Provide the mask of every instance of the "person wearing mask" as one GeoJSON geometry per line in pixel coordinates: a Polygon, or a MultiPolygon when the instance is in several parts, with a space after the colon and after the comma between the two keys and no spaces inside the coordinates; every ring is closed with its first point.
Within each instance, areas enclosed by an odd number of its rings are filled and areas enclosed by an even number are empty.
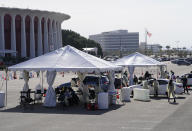
{"type": "Polygon", "coordinates": [[[148,80],[144,80],[143,83],[143,89],[149,89],[148,84],[148,80]]]}
{"type": "Polygon", "coordinates": [[[187,83],[187,79],[185,75],[182,79],[182,81],[184,90],[184,94],[186,90],[187,94],[190,92],[188,92],[187,83]]]}
{"type": "Polygon", "coordinates": [[[168,95],[167,93],[168,97],[168,102],[170,102],[170,99],[173,98],[174,99],[174,103],[176,103],[176,99],[174,91],[175,90],[174,87],[173,80],[171,79],[168,84],[167,89],[168,95]]]}
{"type": "Polygon", "coordinates": [[[153,82],[154,92],[154,97],[158,97],[158,90],[159,84],[157,80],[155,78],[153,82]]]}
{"type": "Polygon", "coordinates": [[[146,71],[144,77],[146,80],[150,78],[150,75],[148,71],[146,71]]]}
{"type": "Polygon", "coordinates": [[[123,83],[127,88],[128,86],[128,80],[127,76],[127,72],[126,70],[123,74],[123,83]]]}
{"type": "Polygon", "coordinates": [[[138,84],[138,79],[136,75],[135,74],[133,79],[134,85],[138,84]]]}
{"type": "Polygon", "coordinates": [[[165,72],[165,78],[168,79],[169,79],[169,74],[166,70],[165,72]]]}
{"type": "Polygon", "coordinates": [[[176,83],[181,83],[179,76],[176,76],[176,83]]]}
{"type": "Polygon", "coordinates": [[[170,73],[171,71],[171,79],[175,81],[176,79],[175,74],[171,69],[170,73]]]}

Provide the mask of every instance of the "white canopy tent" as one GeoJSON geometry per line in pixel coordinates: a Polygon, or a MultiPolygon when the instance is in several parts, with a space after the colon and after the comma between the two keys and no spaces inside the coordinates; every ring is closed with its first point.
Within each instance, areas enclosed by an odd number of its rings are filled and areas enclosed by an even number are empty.
{"type": "MultiPolygon", "coordinates": [[[[111,63],[81,51],[71,46],[68,45],[64,47],[51,52],[35,58],[29,60],[13,66],[9,67],[8,70],[13,71],[47,71],[47,79],[49,86],[46,96],[44,105],[47,106],[55,106],[56,104],[55,92],[53,90],[52,85],[54,81],[55,77],[55,72],[64,71],[62,72],[68,71],[84,73],[90,72],[95,72],[97,73],[109,71],[121,70],[122,68],[111,63]]],[[[116,90],[114,89],[109,89],[112,90],[116,90]]],[[[110,88],[114,88],[114,85],[113,87],[110,88]]]]}
{"type": "Polygon", "coordinates": [[[64,47],[51,52],[43,55],[15,65],[8,68],[8,70],[15,71],[25,71],[23,70],[30,71],[64,71],[83,72],[94,72],[92,71],[99,72],[103,72],[113,70],[118,70],[122,68],[102,59],[96,57],[88,54],[77,49],[71,46],[68,45],[64,47]]]}
{"type": "Polygon", "coordinates": [[[160,66],[158,67],[166,66],[166,65],[154,59],[149,57],[137,52],[134,53],[119,59],[114,62],[117,65],[121,66],[128,67],[129,73],[130,73],[130,77],[129,82],[131,86],[133,83],[133,75],[135,68],[135,67],[139,67],[154,66],[160,66]]]}

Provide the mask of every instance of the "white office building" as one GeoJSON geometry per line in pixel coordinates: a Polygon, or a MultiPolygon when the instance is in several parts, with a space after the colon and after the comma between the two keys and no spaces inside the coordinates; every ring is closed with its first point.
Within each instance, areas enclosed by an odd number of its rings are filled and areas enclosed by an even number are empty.
{"type": "Polygon", "coordinates": [[[133,52],[138,51],[139,47],[139,33],[137,32],[129,32],[126,30],[115,30],[117,31],[104,32],[100,34],[92,35],[89,36],[89,39],[93,40],[99,43],[100,44],[104,54],[117,54],[121,52],[124,54],[128,54],[133,52]]]}

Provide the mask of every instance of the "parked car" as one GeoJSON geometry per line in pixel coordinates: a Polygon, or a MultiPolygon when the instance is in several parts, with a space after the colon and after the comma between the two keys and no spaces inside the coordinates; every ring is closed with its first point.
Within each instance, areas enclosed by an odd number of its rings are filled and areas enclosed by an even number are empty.
{"type": "Polygon", "coordinates": [[[169,61],[170,59],[166,57],[162,57],[161,60],[162,61],[169,61]]]}
{"type": "Polygon", "coordinates": [[[179,59],[175,59],[170,61],[172,62],[170,63],[177,64],[178,60],[179,59]]]}
{"type": "Polygon", "coordinates": [[[177,63],[179,65],[184,65],[188,66],[192,64],[190,63],[185,60],[178,60],[177,63]]]}
{"type": "MultiPolygon", "coordinates": [[[[161,95],[166,95],[167,93],[167,86],[169,82],[169,80],[167,79],[157,79],[158,83],[159,83],[158,94],[161,95]]],[[[173,83],[175,87],[175,92],[176,94],[180,94],[183,93],[184,89],[183,90],[183,85],[184,84],[180,83],[173,82],[173,83]]],[[[150,95],[154,95],[154,89],[152,85],[154,80],[155,79],[150,79],[148,82],[149,89],[150,91],[150,95]]],[[[142,88],[143,85],[141,84],[137,85],[130,86],[131,90],[130,89],[132,95],[133,93],[134,95],[133,89],[136,88],[142,88]]]]}
{"type": "Polygon", "coordinates": [[[181,76],[181,80],[184,76],[187,78],[187,86],[192,86],[192,73],[187,73],[189,74],[185,74],[181,76]]]}
{"type": "Polygon", "coordinates": [[[110,83],[108,77],[106,76],[101,76],[101,78],[98,77],[100,76],[94,75],[87,75],[84,79],[83,81],[84,85],[99,86],[99,80],[100,78],[101,89],[106,92],[107,91],[108,91],[110,83]]]}
{"type": "Polygon", "coordinates": [[[185,60],[190,63],[192,64],[192,58],[186,58],[185,60]]]}
{"type": "MultiPolygon", "coordinates": [[[[157,79],[158,83],[159,83],[158,94],[161,95],[166,95],[167,91],[167,88],[169,81],[168,79],[157,79]]],[[[180,94],[183,93],[184,89],[183,90],[183,85],[184,84],[180,83],[173,82],[173,83],[175,87],[175,92],[176,94],[180,94]]],[[[154,89],[152,85],[154,80],[152,78],[150,81],[149,79],[149,84],[150,94],[153,95],[154,95],[154,89]]]]}

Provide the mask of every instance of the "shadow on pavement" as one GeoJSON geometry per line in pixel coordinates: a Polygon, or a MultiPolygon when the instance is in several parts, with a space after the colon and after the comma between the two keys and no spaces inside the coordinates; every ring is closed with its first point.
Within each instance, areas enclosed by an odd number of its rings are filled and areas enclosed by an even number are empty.
{"type": "Polygon", "coordinates": [[[88,110],[86,109],[82,106],[71,106],[69,107],[58,105],[55,107],[49,108],[51,107],[45,107],[41,104],[32,104],[30,105],[25,106],[27,107],[22,107],[19,105],[15,107],[7,109],[1,110],[0,112],[17,113],[36,113],[59,114],[72,114],[89,115],[99,115],[115,110],[119,109],[119,108],[124,105],[116,104],[118,105],[113,105],[109,106],[109,109],[101,110],[88,110]]]}
{"type": "Polygon", "coordinates": [[[156,97],[154,96],[150,96],[150,99],[157,100],[167,99],[167,97],[165,96],[160,96],[156,97]]]}
{"type": "MultiPolygon", "coordinates": [[[[159,97],[150,96],[150,99],[157,100],[168,99],[167,96],[157,96],[159,97]]],[[[184,96],[176,96],[176,99],[186,99],[186,97],[184,96]]]]}
{"type": "Polygon", "coordinates": [[[179,103],[175,102],[169,102],[169,104],[176,105],[180,104],[179,103]]]}
{"type": "Polygon", "coordinates": [[[176,99],[186,99],[186,97],[182,96],[177,96],[176,99]]]}

